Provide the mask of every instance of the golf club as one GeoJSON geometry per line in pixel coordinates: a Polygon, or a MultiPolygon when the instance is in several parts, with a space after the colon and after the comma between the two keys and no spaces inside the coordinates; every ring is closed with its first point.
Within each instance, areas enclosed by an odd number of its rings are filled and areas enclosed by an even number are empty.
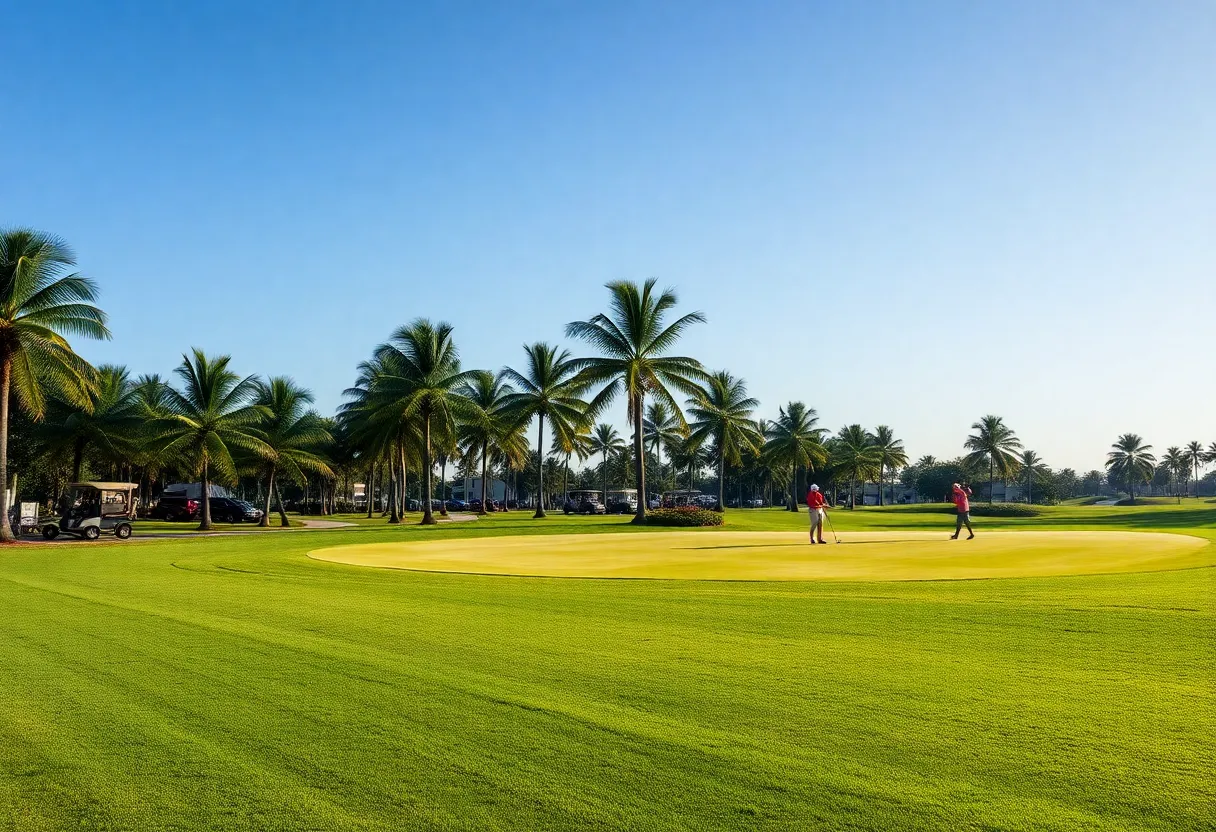
{"type": "Polygon", "coordinates": [[[831,521],[829,512],[825,511],[824,513],[825,519],[827,519],[828,524],[831,531],[836,544],[840,544],[841,542],[838,537],[835,531],[831,521]]]}

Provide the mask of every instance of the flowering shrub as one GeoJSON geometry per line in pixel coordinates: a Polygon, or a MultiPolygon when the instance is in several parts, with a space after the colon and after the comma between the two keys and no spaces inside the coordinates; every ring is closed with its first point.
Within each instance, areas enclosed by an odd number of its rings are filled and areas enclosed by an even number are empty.
{"type": "Polygon", "coordinates": [[[723,514],[708,509],[692,506],[683,507],[655,509],[647,512],[647,523],[652,525],[686,527],[719,526],[723,524],[723,514]]]}

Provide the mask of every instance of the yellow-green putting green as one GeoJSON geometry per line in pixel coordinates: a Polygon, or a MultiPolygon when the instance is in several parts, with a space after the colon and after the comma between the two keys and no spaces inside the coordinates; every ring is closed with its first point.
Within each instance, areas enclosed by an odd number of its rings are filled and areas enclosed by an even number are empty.
{"type": "Polygon", "coordinates": [[[985,532],[971,540],[950,540],[945,532],[850,532],[840,544],[808,545],[806,532],[663,531],[653,532],[472,538],[359,544],[325,548],[308,553],[314,559],[352,565],[407,570],[539,577],[778,581],[836,580],[841,581],[895,581],[1033,577],[1158,571],[1216,564],[1216,549],[1207,540],[1183,534],[1086,531],[1027,531],[985,532]]]}

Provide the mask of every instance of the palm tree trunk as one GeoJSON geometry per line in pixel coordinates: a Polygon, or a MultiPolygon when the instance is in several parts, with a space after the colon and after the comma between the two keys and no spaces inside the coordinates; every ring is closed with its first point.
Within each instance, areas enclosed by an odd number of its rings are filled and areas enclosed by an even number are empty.
{"type": "Polygon", "coordinates": [[[606,498],[608,479],[608,471],[607,464],[608,454],[606,448],[603,454],[603,459],[601,468],[602,478],[602,502],[607,510],[607,496],[606,498]]]}
{"type": "Polygon", "coordinates": [[[990,468],[989,491],[989,505],[993,505],[994,491],[994,462],[990,454],[990,468]]]}
{"type": "Polygon", "coordinates": [[[290,524],[282,497],[279,483],[276,481],[274,484],[274,495],[277,508],[280,518],[281,527],[288,527],[290,524]]]}
{"type": "Polygon", "coordinates": [[[439,499],[441,504],[440,509],[440,515],[443,517],[448,517],[446,490],[446,470],[447,456],[445,453],[441,460],[441,470],[440,493],[439,499]]]}
{"type": "Polygon", "coordinates": [[[725,465],[725,453],[719,448],[719,475],[718,492],[717,511],[724,512],[724,487],[725,465]]]}
{"type": "Polygon", "coordinates": [[[797,498],[797,480],[798,478],[797,463],[793,467],[790,496],[791,497],[789,510],[795,513],[799,512],[797,498]]]}
{"type": "Polygon", "coordinates": [[[397,452],[400,448],[400,441],[398,441],[398,448],[390,449],[389,466],[389,503],[390,517],[388,523],[393,524],[400,524],[402,520],[400,509],[400,496],[401,489],[399,481],[399,456],[397,452]]]}
{"type": "Polygon", "coordinates": [[[198,530],[212,530],[210,506],[210,493],[209,466],[205,459],[202,468],[202,505],[201,520],[198,530]]]}
{"type": "Polygon", "coordinates": [[[8,486],[7,465],[9,429],[9,407],[12,361],[7,355],[0,366],[0,542],[15,542],[16,538],[9,523],[8,486]]]}
{"type": "Polygon", "coordinates": [[[544,413],[538,414],[538,438],[537,451],[538,469],[538,489],[539,497],[536,511],[534,514],[534,519],[546,518],[546,514],[544,508],[544,476],[543,443],[544,413]]]}
{"type": "Polygon", "coordinates": [[[372,519],[374,509],[373,505],[375,490],[375,464],[373,461],[368,468],[367,484],[365,487],[365,498],[367,502],[367,519],[372,519]]]}
{"type": "Polygon", "coordinates": [[[884,504],[883,492],[885,473],[885,463],[880,462],[880,468],[878,482],[878,506],[883,506],[884,504]]]}
{"type": "Polygon", "coordinates": [[[636,513],[632,523],[644,525],[646,521],[646,492],[643,426],[643,410],[644,396],[640,391],[636,396],[635,406],[633,411],[634,421],[635,484],[638,496],[636,513]]]}
{"type": "Polygon", "coordinates": [[[270,523],[269,519],[271,508],[271,498],[275,482],[275,466],[270,465],[268,475],[268,482],[265,500],[263,517],[259,521],[259,527],[269,527],[270,523]]]}
{"type": "Polygon", "coordinates": [[[72,482],[81,482],[83,455],[85,447],[83,440],[78,440],[74,443],[73,456],[72,482]]]}
{"type": "Polygon", "coordinates": [[[481,458],[482,466],[481,489],[481,506],[478,515],[484,515],[487,513],[487,481],[488,467],[487,463],[488,449],[488,442],[483,442],[481,458]]]}

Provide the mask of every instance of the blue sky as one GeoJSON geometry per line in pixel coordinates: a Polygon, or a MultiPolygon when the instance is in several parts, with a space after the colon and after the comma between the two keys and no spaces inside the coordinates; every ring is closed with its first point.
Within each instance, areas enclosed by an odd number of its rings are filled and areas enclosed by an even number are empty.
{"type": "Polygon", "coordinates": [[[9,6],[1,66],[7,110],[0,146],[9,164],[0,197],[0,225],[28,225],[62,235],[76,247],[82,270],[100,282],[115,339],[78,345],[89,359],[167,375],[190,346],[231,354],[239,372],[290,375],[316,390],[319,407],[331,412],[359,362],[397,326],[421,315],[453,322],[466,364],[495,368],[521,360],[524,341],[562,339],[563,324],[601,309],[607,280],[657,278],[710,319],[686,340],[686,352],[745,377],[767,416],[793,398],[818,408],[823,426],[892,424],[914,455],[954,456],[977,416],[997,412],[1053,466],[1098,467],[1118,432],[1138,431],[1157,447],[1216,438],[1213,317],[1216,299],[1216,6],[1208,2],[1078,2],[904,3],[543,3],[281,4],[47,3],[9,6]]]}

